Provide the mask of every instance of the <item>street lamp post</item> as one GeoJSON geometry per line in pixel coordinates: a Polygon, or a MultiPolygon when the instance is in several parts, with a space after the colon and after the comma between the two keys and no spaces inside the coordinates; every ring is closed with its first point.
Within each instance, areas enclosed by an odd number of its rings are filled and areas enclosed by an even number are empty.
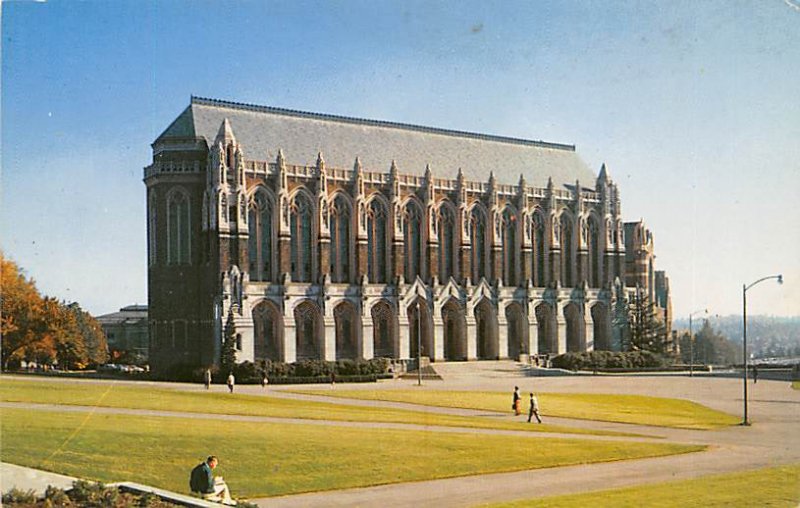
{"type": "Polygon", "coordinates": [[[689,324],[690,334],[689,338],[690,352],[690,377],[693,377],[693,363],[694,359],[693,350],[694,337],[693,333],[692,320],[694,316],[700,314],[700,313],[707,314],[707,309],[701,309],[693,312],[689,314],[689,324]]]}
{"type": "Polygon", "coordinates": [[[747,290],[765,280],[776,279],[779,284],[783,283],[782,275],[777,275],[767,276],[757,280],[749,285],[743,284],[743,289],[742,293],[743,299],[743,420],[740,425],[747,426],[751,425],[748,419],[748,403],[747,374],[748,368],[747,345],[747,290]]]}

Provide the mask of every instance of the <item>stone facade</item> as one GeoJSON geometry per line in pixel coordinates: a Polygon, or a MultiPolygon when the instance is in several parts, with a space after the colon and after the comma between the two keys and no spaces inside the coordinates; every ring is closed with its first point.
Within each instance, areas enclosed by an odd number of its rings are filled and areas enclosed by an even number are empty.
{"type": "Polygon", "coordinates": [[[179,363],[201,367],[218,362],[223,325],[231,313],[234,317],[239,361],[391,357],[399,359],[417,357],[417,344],[431,361],[515,358],[528,354],[619,348],[614,313],[632,286],[656,288],[652,270],[652,237],[649,232],[628,242],[629,225],[623,224],[618,190],[604,166],[595,178],[579,161],[572,146],[309,113],[193,98],[190,107],[153,143],[153,163],[144,169],[147,189],[151,366],[160,373],[179,363]],[[442,152],[465,166],[401,166],[428,159],[442,163],[442,152]],[[307,144],[307,134],[319,149],[309,164],[309,153],[291,153],[307,144]],[[326,149],[340,162],[349,150],[352,162],[347,166],[326,163],[326,149]],[[644,263],[627,255],[627,250],[644,251],[644,263]],[[511,182],[508,176],[517,166],[527,168],[511,182]],[[488,168],[484,181],[466,177],[488,168]],[[260,159],[257,152],[275,153],[273,159],[260,159]]]}

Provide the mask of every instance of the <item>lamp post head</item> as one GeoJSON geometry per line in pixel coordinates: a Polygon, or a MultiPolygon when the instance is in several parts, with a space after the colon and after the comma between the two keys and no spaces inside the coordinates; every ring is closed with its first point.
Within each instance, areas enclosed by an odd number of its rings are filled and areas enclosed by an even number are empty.
{"type": "Polygon", "coordinates": [[[782,275],[778,275],[777,278],[778,285],[779,284],[783,284],[783,280],[782,275]]]}

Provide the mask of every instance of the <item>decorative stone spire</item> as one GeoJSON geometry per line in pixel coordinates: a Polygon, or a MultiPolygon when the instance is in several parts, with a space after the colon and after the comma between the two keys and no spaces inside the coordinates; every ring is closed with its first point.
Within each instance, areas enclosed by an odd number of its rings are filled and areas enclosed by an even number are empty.
{"type": "Polygon", "coordinates": [[[600,171],[596,183],[596,192],[600,194],[600,198],[604,214],[608,214],[610,210],[609,189],[609,177],[605,163],[602,163],[600,171]]]}
{"type": "Polygon", "coordinates": [[[362,166],[358,155],[355,160],[353,168],[354,194],[359,195],[364,195],[364,182],[362,166]]]}
{"type": "Polygon", "coordinates": [[[392,160],[389,173],[390,179],[390,196],[393,198],[400,196],[398,170],[395,160],[392,160]]]}
{"type": "Polygon", "coordinates": [[[462,204],[466,203],[466,191],[465,180],[462,169],[459,166],[456,180],[457,202],[462,204]]]}
{"type": "Polygon", "coordinates": [[[221,142],[225,146],[231,142],[235,143],[236,139],[233,133],[232,128],[230,122],[227,117],[223,121],[221,125],[214,143],[221,142]]]}
{"type": "Polygon", "coordinates": [[[555,208],[554,183],[553,185],[552,177],[548,177],[548,182],[546,187],[545,198],[545,202],[549,210],[554,210],[555,208]]]}
{"type": "Polygon", "coordinates": [[[610,180],[610,176],[607,170],[605,163],[604,162],[601,166],[601,167],[597,181],[599,185],[601,183],[605,184],[606,183],[610,180]]]}
{"type": "Polygon", "coordinates": [[[286,169],[285,157],[283,151],[279,147],[278,153],[276,159],[276,163],[278,183],[278,188],[280,191],[287,192],[288,190],[288,179],[286,169]]]}
{"type": "Polygon", "coordinates": [[[234,152],[234,171],[235,183],[237,190],[244,190],[246,182],[245,181],[245,174],[244,157],[243,152],[240,145],[236,145],[234,152]]]}
{"type": "Polygon", "coordinates": [[[432,203],[434,200],[434,193],[432,173],[431,169],[430,164],[426,164],[425,173],[424,173],[426,200],[427,203],[432,203]]]}
{"type": "Polygon", "coordinates": [[[496,181],[495,176],[493,171],[490,171],[488,182],[488,199],[490,206],[494,206],[497,202],[496,189],[496,181]]]}
{"type": "Polygon", "coordinates": [[[321,151],[320,151],[317,158],[316,163],[316,174],[318,182],[317,189],[317,195],[327,195],[327,176],[326,165],[321,151]]]}
{"type": "Polygon", "coordinates": [[[523,173],[521,173],[518,184],[518,206],[521,210],[527,208],[527,183],[523,173]]]}

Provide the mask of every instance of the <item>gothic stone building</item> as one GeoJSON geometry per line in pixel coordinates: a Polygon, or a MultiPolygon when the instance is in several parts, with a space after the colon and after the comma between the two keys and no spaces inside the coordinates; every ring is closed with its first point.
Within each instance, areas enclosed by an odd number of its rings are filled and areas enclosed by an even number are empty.
{"type": "Polygon", "coordinates": [[[153,144],[153,162],[143,170],[147,192],[150,358],[154,372],[166,372],[177,364],[204,366],[218,363],[225,322],[234,319],[238,361],[364,358],[415,358],[419,352],[434,361],[516,358],[526,354],[620,348],[615,310],[632,286],[654,287],[652,234],[623,223],[618,190],[604,166],[597,177],[568,145],[194,98],[190,104],[153,144]]]}

